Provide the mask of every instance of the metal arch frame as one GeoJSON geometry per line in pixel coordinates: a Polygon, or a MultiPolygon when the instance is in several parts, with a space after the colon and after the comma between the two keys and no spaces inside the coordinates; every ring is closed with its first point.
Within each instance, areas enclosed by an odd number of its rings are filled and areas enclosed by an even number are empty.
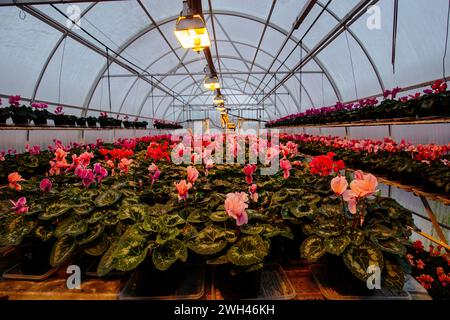
{"type": "MultiPolygon", "coordinates": [[[[126,41],[123,46],[115,51],[120,54],[141,37],[159,27],[165,24],[175,21],[179,16],[172,16],[161,21],[156,25],[151,24],[135,34],[126,41]]],[[[222,15],[226,15],[250,20],[258,23],[265,24],[265,20],[252,15],[226,10],[217,10],[213,13],[215,16],[222,15]]],[[[90,89],[86,96],[84,106],[87,111],[95,91],[102,77],[107,69],[106,63],[103,68],[99,72],[90,89]]],[[[330,75],[329,71],[325,68],[320,60],[314,56],[313,60],[325,74],[332,87],[337,98],[342,101],[341,94],[334,80],[330,75]]],[[[288,32],[279,26],[273,23],[269,23],[268,26],[272,29],[279,32],[285,36],[289,34],[288,32]]],[[[303,44],[302,47],[307,53],[311,50],[303,44]]],[[[211,15],[211,12],[205,10],[204,15],[211,15]]],[[[292,36],[289,38],[293,41],[298,42],[298,40],[292,36]]],[[[138,79],[136,79],[130,88],[134,86],[138,79]]]]}
{"type": "MultiPolygon", "coordinates": [[[[180,116],[183,112],[183,109],[181,108],[176,108],[179,110],[168,114],[166,113],[168,112],[166,111],[170,109],[167,109],[163,116],[163,117],[167,114],[168,117],[174,114],[176,115],[178,112],[177,121],[178,121],[180,116]]],[[[270,114],[268,109],[264,108],[264,112],[265,112],[269,119],[273,119],[272,118],[271,114],[270,114]]],[[[242,93],[244,92],[240,89],[231,89],[229,90],[237,91],[242,93]]],[[[202,91],[202,93],[208,92],[210,91],[202,91]]],[[[245,79],[241,79],[240,77],[240,80],[246,81],[245,79]]],[[[252,84],[253,86],[255,85],[253,84],[252,84]]],[[[255,110],[257,110],[256,108],[255,110]]],[[[192,84],[191,85],[192,87],[192,84]]]]}
{"type": "MultiPolygon", "coordinates": [[[[224,60],[235,60],[245,62],[243,61],[249,62],[250,60],[243,58],[244,60],[240,58],[235,56],[221,55],[221,59],[224,60]]],[[[290,89],[284,84],[283,85],[283,86],[288,93],[290,94],[291,98],[294,102],[295,105],[298,106],[298,102],[290,89]]],[[[145,103],[148,97],[148,94],[144,96],[144,99],[141,104],[139,109],[138,114],[140,114],[145,103]]],[[[200,57],[186,62],[184,63],[187,65],[201,61],[200,57]]],[[[170,87],[174,88],[181,82],[187,79],[190,76],[185,76],[178,82],[170,87]]],[[[256,63],[254,65],[264,71],[268,70],[256,63]]],[[[179,69],[181,67],[176,67],[170,70],[174,72],[179,69]]],[[[159,109],[159,105],[155,110],[156,113],[159,109]]],[[[181,89],[183,90],[179,92],[182,92],[186,89],[181,89]]],[[[213,55],[213,57],[217,58],[217,57],[213,55]]]]}
{"type": "MultiPolygon", "coordinates": [[[[228,78],[240,80],[245,81],[245,79],[237,77],[233,75],[224,75],[224,78],[228,78]]],[[[186,87],[183,88],[183,90],[187,90],[190,87],[195,85],[193,83],[189,83],[186,87]]],[[[167,99],[167,97],[160,100],[162,101],[159,102],[157,110],[159,109],[163,101],[167,99]]],[[[282,100],[280,100],[286,112],[288,112],[286,106],[282,100]]],[[[253,82],[249,81],[248,82],[251,87],[256,87],[256,86],[253,82]]],[[[169,109],[170,108],[166,108],[163,114],[162,115],[163,119],[164,117],[169,109]]],[[[239,91],[244,93],[246,92],[244,92],[238,88],[231,88],[229,89],[239,91]]],[[[269,97],[269,100],[275,105],[272,97],[269,97]]],[[[271,119],[270,113],[266,112],[270,119],[271,119]]],[[[190,98],[190,102],[194,100],[196,98],[195,97],[191,99],[190,98]]],[[[201,93],[209,92],[205,90],[201,93]]]]}
{"type": "MultiPolygon", "coordinates": [[[[187,90],[188,88],[192,86],[193,88],[193,84],[191,83],[190,83],[182,90],[187,90]]],[[[163,100],[164,100],[168,97],[161,99],[161,100],[158,105],[158,107],[162,104],[163,100]]],[[[237,78],[232,75],[225,75],[229,78],[237,78]]],[[[163,115],[164,116],[167,112],[168,108],[167,107],[163,115]]],[[[256,86],[251,82],[248,83],[252,86],[256,86]]],[[[271,97],[268,99],[273,102],[273,98],[271,97]]],[[[235,89],[235,88],[230,89],[233,90],[239,90],[239,88],[235,89]]],[[[270,115],[267,111],[267,115],[269,116],[270,119],[270,115]]],[[[242,78],[238,78],[238,80],[243,80],[242,78]]],[[[192,101],[195,99],[193,98],[189,100],[192,101]]],[[[285,103],[282,103],[285,108],[286,108],[284,104],[285,103]]],[[[208,91],[203,91],[206,92],[208,91]]]]}
{"type": "MultiPolygon", "coordinates": [[[[305,91],[310,102],[312,107],[316,106],[315,105],[310,94],[308,90],[302,82],[302,87],[305,91]]],[[[233,43],[247,46],[252,48],[256,48],[254,45],[241,42],[237,41],[233,43]]],[[[260,49],[260,51],[268,55],[269,57],[274,58],[274,56],[266,51],[262,49],[260,49]]],[[[170,53],[170,52],[164,54],[150,65],[151,66],[159,60],[166,56],[166,55],[170,53]]],[[[145,99],[147,99],[149,94],[150,91],[151,93],[151,88],[144,97],[144,105],[145,103],[145,99]]],[[[170,74],[176,74],[173,72],[177,70],[178,69],[174,68],[167,73],[170,74]]],[[[228,40],[218,40],[216,41],[221,42],[230,43],[230,41],[228,40]]],[[[125,96],[125,98],[129,95],[129,92],[133,89],[130,86],[129,90],[125,96]]],[[[173,85],[172,84],[172,88],[174,88],[182,81],[180,81],[173,85]]],[[[124,101],[126,100],[124,99],[119,110],[119,113],[122,109],[124,101]]],[[[250,61],[243,58],[242,57],[244,63],[250,61]]],[[[163,80],[168,76],[164,76],[159,79],[163,80]]],[[[266,72],[267,72],[267,69],[261,69],[266,72]]],[[[293,76],[298,80],[297,75],[293,76]]],[[[299,104],[297,104],[297,109],[299,109],[299,104]]],[[[141,110],[142,105],[141,103],[141,107],[138,109],[141,110]]],[[[184,82],[185,78],[181,80],[184,82]]],[[[199,62],[202,59],[198,59],[199,62]]],[[[256,80],[260,81],[260,78],[256,80]]],[[[276,61],[281,61],[277,59],[276,61]]],[[[240,60],[242,59],[238,59],[236,60],[240,60]]]]}
{"type": "MultiPolygon", "coordinates": [[[[31,104],[35,101],[37,93],[45,73],[51,61],[58,50],[60,46],[63,42],[68,36],[70,32],[65,32],[57,41],[50,52],[40,72],[37,80],[36,81],[31,98],[31,104]]],[[[94,8],[97,3],[97,2],[91,4],[80,14],[80,18],[84,17],[90,10],[94,8]]]]}
{"type": "MultiPolygon", "coordinates": [[[[370,63],[379,83],[381,89],[381,93],[385,91],[385,86],[380,73],[372,57],[368,51],[367,49],[359,38],[351,29],[346,26],[345,28],[349,33],[351,36],[357,43],[358,44],[370,63]]],[[[329,8],[325,8],[325,11],[330,14],[332,18],[334,18],[337,22],[341,22],[338,16],[331,10],[329,8]]],[[[317,5],[318,5],[323,8],[326,7],[319,1],[317,1],[317,5]]]]}

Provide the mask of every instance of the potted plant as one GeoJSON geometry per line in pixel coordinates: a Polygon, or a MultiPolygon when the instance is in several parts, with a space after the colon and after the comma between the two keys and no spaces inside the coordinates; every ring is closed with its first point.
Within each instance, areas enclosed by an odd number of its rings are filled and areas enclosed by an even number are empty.
{"type": "Polygon", "coordinates": [[[67,125],[72,126],[76,127],[74,126],[76,126],[77,117],[73,115],[67,115],[67,125]]]}
{"type": "Polygon", "coordinates": [[[113,118],[108,117],[108,116],[107,112],[101,112],[100,115],[100,117],[98,118],[100,126],[100,127],[104,128],[113,127],[115,126],[115,119],[113,118]]]}
{"type": "Polygon", "coordinates": [[[32,111],[31,107],[27,107],[24,105],[20,106],[20,103],[21,97],[17,95],[18,96],[11,96],[9,99],[11,113],[11,117],[15,125],[28,125],[31,117],[32,111]]]}
{"type": "Polygon", "coordinates": [[[129,129],[134,127],[134,123],[130,121],[129,120],[128,122],[129,118],[130,117],[126,116],[125,115],[123,123],[124,127],[125,128],[129,129]]]}
{"type": "Polygon", "coordinates": [[[22,273],[29,275],[40,275],[44,274],[51,269],[50,263],[49,263],[51,251],[54,244],[54,241],[51,240],[45,241],[32,236],[25,236],[18,248],[20,266],[22,273]]]}
{"type": "MultiPolygon", "coordinates": [[[[6,107],[4,108],[0,108],[0,125],[5,125],[7,120],[11,115],[10,107],[6,107]]],[[[1,101],[1,97],[0,100],[0,105],[2,104],[1,101]]]]}
{"type": "Polygon", "coordinates": [[[51,114],[47,111],[48,105],[44,103],[34,103],[31,105],[34,110],[32,117],[33,122],[36,126],[47,125],[47,121],[51,116],[51,114]]]}
{"type": "Polygon", "coordinates": [[[53,118],[55,126],[66,126],[68,123],[68,119],[66,115],[64,114],[62,106],[58,106],[55,110],[54,116],[53,118]]]}
{"type": "Polygon", "coordinates": [[[121,115],[117,115],[116,118],[115,120],[114,118],[114,127],[119,128],[123,127],[122,126],[122,120],[119,119],[119,116],[121,115]]]}
{"type": "Polygon", "coordinates": [[[97,118],[95,117],[90,116],[86,118],[87,123],[89,127],[93,128],[97,127],[97,118]]]}
{"type": "Polygon", "coordinates": [[[87,121],[85,117],[77,117],[76,122],[77,126],[82,127],[86,127],[86,121],[87,121]]]}

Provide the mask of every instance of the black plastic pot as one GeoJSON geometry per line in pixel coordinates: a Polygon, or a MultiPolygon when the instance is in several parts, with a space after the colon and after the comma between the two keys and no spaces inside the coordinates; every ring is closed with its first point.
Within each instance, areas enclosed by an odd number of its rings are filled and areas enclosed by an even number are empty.
{"type": "Polygon", "coordinates": [[[76,122],[77,126],[82,127],[86,127],[86,119],[84,118],[77,118],[76,122]]]}
{"type": "Polygon", "coordinates": [[[342,295],[365,296],[370,296],[375,294],[374,291],[367,288],[367,282],[362,281],[352,274],[350,270],[346,266],[343,261],[342,257],[333,255],[329,255],[327,258],[327,273],[331,287],[337,292],[342,295]]]}
{"type": "Polygon", "coordinates": [[[33,119],[34,124],[37,126],[47,125],[47,118],[37,118],[33,119]]]}
{"type": "Polygon", "coordinates": [[[7,120],[10,116],[8,115],[0,115],[0,125],[5,125],[7,120]]]}
{"type": "Polygon", "coordinates": [[[133,123],[128,121],[124,121],[123,124],[125,129],[126,128],[128,129],[133,128],[133,123]]]}
{"type": "Polygon", "coordinates": [[[93,127],[93,128],[97,127],[97,121],[95,120],[87,120],[87,124],[89,127],[93,127]]]}
{"type": "Polygon", "coordinates": [[[231,273],[231,265],[223,265],[218,267],[218,273],[220,290],[224,292],[232,293],[234,296],[238,296],[243,299],[250,298],[255,298],[259,295],[261,288],[261,284],[262,268],[256,271],[248,272],[241,272],[235,275],[231,273]]]}
{"type": "Polygon", "coordinates": [[[21,244],[18,249],[19,255],[20,266],[22,273],[30,275],[40,275],[44,274],[51,269],[49,262],[50,255],[54,242],[55,241],[50,241],[44,242],[36,238],[25,238],[21,244]]]}
{"type": "Polygon", "coordinates": [[[14,124],[17,125],[28,125],[29,123],[29,118],[26,116],[12,115],[11,117],[14,124]]]}

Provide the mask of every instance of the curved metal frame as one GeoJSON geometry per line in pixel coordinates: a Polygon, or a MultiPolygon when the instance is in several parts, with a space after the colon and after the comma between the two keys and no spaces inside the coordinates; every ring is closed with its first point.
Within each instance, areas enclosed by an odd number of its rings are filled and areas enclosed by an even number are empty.
{"type": "MultiPolygon", "coordinates": [[[[124,96],[120,105],[119,111],[121,111],[125,102],[131,91],[133,87],[133,85],[131,85],[127,92],[124,96]]],[[[302,82],[302,87],[305,91],[313,107],[315,106],[314,102],[312,100],[311,96],[306,88],[302,82]]],[[[149,68],[152,66],[161,59],[170,54],[171,53],[170,51],[165,53],[161,56],[156,59],[149,67],[149,68]]],[[[257,48],[253,45],[249,44],[238,41],[234,41],[235,44],[239,44],[245,46],[255,49],[257,48]]],[[[260,48],[260,51],[272,58],[274,58],[274,56],[268,52],[260,48]]],[[[230,42],[229,40],[217,40],[217,42],[231,43],[230,42]]],[[[177,83],[171,87],[175,90],[176,85],[178,85],[178,83],[177,83]]],[[[293,76],[298,80],[299,80],[297,75],[293,76]]],[[[297,108],[300,112],[300,106],[297,106],[297,108]]],[[[267,72],[267,68],[262,70],[267,72]]],[[[277,59],[277,62],[278,60],[281,64],[281,60],[277,59]]],[[[163,80],[167,77],[163,77],[161,79],[163,80]]],[[[146,96],[147,98],[148,96],[148,92],[146,96]]],[[[175,50],[182,48],[180,47],[175,50]]],[[[288,68],[287,66],[284,67],[288,68]]],[[[148,91],[151,92],[151,90],[148,91]]]]}
{"type": "MultiPolygon", "coordinates": [[[[222,55],[219,57],[222,59],[229,60],[233,60],[251,62],[247,59],[241,60],[243,59],[234,56],[222,55]]],[[[283,85],[286,91],[290,94],[293,101],[296,106],[299,106],[299,104],[295,97],[293,95],[292,91],[285,85],[283,85]]],[[[184,63],[186,66],[203,60],[201,58],[197,58],[192,60],[185,62],[184,63]]],[[[148,98],[148,94],[147,94],[141,104],[139,110],[139,114],[141,113],[143,105],[144,105],[147,98],[148,98]]],[[[179,82],[170,87],[174,88],[180,83],[188,78],[188,76],[184,76],[179,82]]],[[[264,71],[268,70],[256,63],[254,65],[264,71]]],[[[175,73],[180,67],[175,67],[169,72],[171,73],[175,73]]],[[[159,108],[159,106],[158,105],[158,108],[154,111],[157,112],[159,108]]],[[[217,58],[217,56],[213,55],[213,58],[217,58]]],[[[183,92],[184,90],[180,91],[183,92]]]]}
{"type": "MultiPolygon", "coordinates": [[[[241,78],[233,75],[223,75],[224,78],[228,78],[232,79],[241,80],[245,82],[246,79],[241,78]]],[[[191,87],[194,86],[194,83],[190,83],[181,90],[186,90],[191,87]]],[[[289,112],[286,106],[282,100],[280,100],[281,104],[283,107],[285,112],[289,112]]],[[[248,81],[248,83],[252,88],[256,88],[256,84],[250,81],[248,81]]],[[[157,109],[155,110],[158,110],[164,100],[168,99],[167,98],[163,98],[158,105],[157,109]]],[[[163,114],[162,113],[162,118],[164,118],[169,108],[166,108],[163,114]]],[[[238,88],[231,88],[229,89],[239,91],[244,93],[243,91],[238,88]]],[[[274,102],[272,97],[270,97],[270,101],[275,105],[275,102],[274,102]]],[[[270,119],[272,119],[271,118],[270,114],[266,111],[266,112],[270,119]]],[[[205,90],[201,92],[198,93],[204,93],[209,91],[205,90]]],[[[190,100],[191,102],[194,98],[190,100]]],[[[266,110],[266,109],[267,108],[263,109],[266,110]]],[[[145,106],[145,101],[144,104],[145,106]]]]}
{"type": "MultiPolygon", "coordinates": [[[[152,24],[148,26],[134,35],[120,48],[116,51],[119,55],[137,40],[149,32],[165,24],[175,21],[179,16],[173,16],[163,20],[157,25],[152,24]]],[[[265,20],[255,16],[232,11],[222,10],[217,10],[213,12],[215,16],[222,15],[227,15],[250,20],[258,23],[265,24],[265,20]]],[[[342,96],[334,80],[330,75],[329,71],[325,68],[320,60],[316,57],[314,57],[314,61],[325,74],[335,93],[339,101],[342,96]]],[[[106,71],[108,66],[105,65],[96,78],[85,100],[84,106],[87,111],[91,100],[100,80],[106,71]]],[[[283,35],[287,36],[288,32],[276,24],[270,23],[267,26],[283,34],[283,35]]],[[[302,48],[307,53],[311,50],[303,44],[302,48]]],[[[299,42],[295,37],[291,36],[291,41],[299,42]]],[[[137,78],[131,86],[134,86],[138,79],[137,78]]],[[[204,15],[210,15],[210,12],[205,12],[204,15]]],[[[160,81],[165,78],[160,78],[159,81],[160,81]]],[[[149,68],[148,66],[145,70],[149,68]]]]}
{"type": "MultiPolygon", "coordinates": [[[[133,43],[147,33],[169,22],[176,20],[177,16],[167,18],[157,23],[156,25],[152,24],[146,27],[131,37],[118,51],[119,54],[125,50],[133,43]]],[[[67,36],[67,32],[57,41],[54,47],[51,51],[44,64],[34,87],[32,99],[35,99],[45,73],[56,52],[63,41],[67,36]]],[[[206,10],[205,15],[227,15],[247,19],[264,24],[267,22],[263,19],[252,15],[226,10],[216,10],[212,13],[206,10]]],[[[348,28],[350,35],[354,38],[369,61],[375,73],[381,88],[385,88],[380,74],[371,56],[358,37],[348,28]]],[[[99,83],[107,68],[106,63],[94,81],[86,97],[84,105],[84,113],[87,112],[94,93],[99,83]]],[[[325,74],[339,100],[341,95],[334,80],[330,75],[328,71],[316,56],[314,60],[325,74]]],[[[268,27],[288,36],[288,32],[279,26],[273,23],[269,23],[268,27]]],[[[82,16],[86,15],[90,11],[95,7],[96,3],[93,3],[83,11],[82,16]]],[[[331,10],[327,8],[326,10],[334,19],[339,20],[336,14],[331,10]]],[[[129,92],[139,79],[138,77],[131,86],[129,92]]],[[[290,40],[298,42],[298,40],[291,35],[290,40]]],[[[307,52],[310,50],[303,45],[303,49],[307,52]]],[[[323,3],[317,2],[319,6],[323,7],[323,3]]],[[[156,59],[153,63],[155,63],[160,59],[156,59]]],[[[171,52],[166,53],[170,54],[171,52]]]]}

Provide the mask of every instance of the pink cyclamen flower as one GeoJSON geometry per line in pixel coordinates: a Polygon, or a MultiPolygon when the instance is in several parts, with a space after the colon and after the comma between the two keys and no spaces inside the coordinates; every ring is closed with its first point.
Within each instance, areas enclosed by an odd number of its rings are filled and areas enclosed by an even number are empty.
{"type": "Polygon", "coordinates": [[[331,187],[335,194],[337,195],[341,195],[347,190],[348,184],[348,183],[345,177],[343,176],[338,176],[331,180],[331,187]]]}
{"type": "Polygon", "coordinates": [[[187,168],[187,178],[189,183],[194,184],[198,178],[199,177],[199,173],[198,171],[195,167],[191,166],[190,166],[188,167],[187,168]]]}
{"type": "Polygon", "coordinates": [[[285,159],[281,159],[283,160],[280,160],[280,167],[283,171],[284,173],[283,175],[284,179],[288,179],[290,175],[290,170],[292,170],[292,166],[289,160],[285,159]]]}
{"type": "Polygon", "coordinates": [[[8,175],[8,179],[9,187],[14,190],[19,191],[23,188],[22,187],[19,183],[19,182],[25,181],[22,177],[18,172],[13,172],[8,175]]]}
{"type": "Polygon", "coordinates": [[[122,158],[119,164],[120,172],[123,173],[128,173],[129,171],[129,169],[133,161],[133,160],[125,158],[122,158]]]}
{"type": "Polygon", "coordinates": [[[14,207],[10,208],[18,214],[27,213],[28,211],[28,206],[26,206],[27,201],[25,197],[22,197],[18,199],[17,202],[10,200],[13,206],[14,207]]]}
{"type": "Polygon", "coordinates": [[[102,167],[100,163],[95,163],[94,166],[94,170],[93,170],[95,174],[95,178],[97,179],[98,184],[101,184],[102,180],[106,177],[108,176],[108,171],[103,167],[102,167]]]}
{"type": "Polygon", "coordinates": [[[75,169],[75,175],[82,179],[82,182],[85,187],[89,187],[95,180],[95,176],[92,170],[93,169],[87,169],[80,166],[75,169]]]}
{"type": "Polygon", "coordinates": [[[251,185],[253,182],[253,178],[252,176],[256,170],[257,167],[256,164],[247,164],[243,169],[243,173],[245,174],[246,178],[246,182],[251,185]]]}
{"type": "Polygon", "coordinates": [[[351,190],[346,190],[342,195],[345,202],[347,202],[348,207],[349,211],[353,214],[356,214],[357,212],[357,206],[356,208],[357,202],[357,198],[355,193],[351,190]]]}
{"type": "Polygon", "coordinates": [[[157,180],[160,176],[161,172],[157,166],[153,163],[148,167],[149,172],[149,176],[151,179],[151,185],[153,185],[157,180]]]}
{"type": "Polygon", "coordinates": [[[248,223],[248,216],[246,210],[248,207],[248,197],[246,193],[242,192],[237,192],[235,193],[231,193],[227,194],[224,206],[226,211],[229,216],[233,217],[236,221],[237,227],[248,223]]]}
{"type": "Polygon", "coordinates": [[[214,161],[210,158],[205,158],[207,159],[203,159],[203,162],[205,170],[205,176],[208,176],[209,169],[212,169],[214,166],[214,161]]]}
{"type": "Polygon", "coordinates": [[[178,198],[180,202],[182,200],[186,201],[188,197],[188,190],[192,188],[192,184],[191,183],[187,183],[186,180],[182,180],[178,183],[175,183],[175,187],[176,187],[178,194],[178,198]]]}
{"type": "Polygon", "coordinates": [[[350,185],[351,190],[356,194],[356,197],[366,197],[371,195],[377,192],[378,190],[376,189],[378,185],[378,183],[377,179],[374,175],[370,174],[365,174],[361,171],[359,170],[355,172],[355,177],[356,179],[351,182],[350,185]]]}
{"type": "Polygon", "coordinates": [[[257,190],[257,186],[256,184],[252,184],[249,188],[250,198],[251,198],[253,202],[258,202],[259,194],[258,196],[257,190]]]}
{"type": "Polygon", "coordinates": [[[44,178],[40,183],[40,187],[41,191],[45,193],[46,192],[50,192],[52,188],[52,183],[50,179],[46,178],[44,178]]]}

